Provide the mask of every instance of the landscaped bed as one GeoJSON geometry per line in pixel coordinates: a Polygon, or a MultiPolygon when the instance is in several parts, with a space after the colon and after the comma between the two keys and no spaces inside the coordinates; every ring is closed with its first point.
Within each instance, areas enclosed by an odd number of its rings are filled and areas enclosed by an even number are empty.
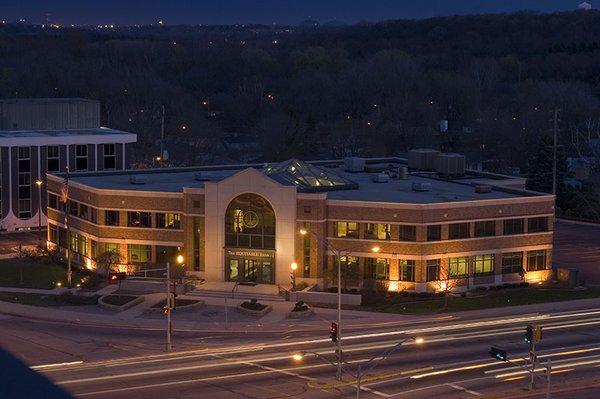
{"type": "MultiPolygon", "coordinates": [[[[66,266],[45,261],[30,261],[14,259],[8,259],[4,260],[0,260],[0,287],[13,287],[24,288],[47,289],[52,289],[56,287],[56,283],[60,282],[63,286],[66,282],[66,266]]],[[[73,269],[72,280],[74,285],[79,284],[86,275],[74,267],[73,269]]]]}
{"type": "MultiPolygon", "coordinates": [[[[203,301],[199,300],[186,299],[182,299],[176,298],[175,301],[176,308],[183,308],[187,307],[201,303],[205,303],[203,301]]],[[[162,309],[165,305],[166,307],[166,299],[163,299],[163,300],[151,306],[151,309],[162,309]]]]}
{"type": "Polygon", "coordinates": [[[573,290],[562,288],[551,288],[518,288],[496,289],[488,291],[486,295],[480,295],[472,297],[466,296],[451,296],[447,298],[440,296],[409,296],[396,293],[388,294],[378,300],[371,300],[367,298],[364,305],[356,309],[395,313],[406,313],[410,314],[465,311],[508,306],[514,306],[592,298],[600,297],[600,287],[595,287],[579,290],[573,290]]]}
{"type": "Polygon", "coordinates": [[[252,316],[262,317],[273,309],[270,305],[265,305],[258,302],[257,299],[251,299],[250,301],[246,301],[237,306],[237,310],[241,313],[252,316]]]}
{"type": "Polygon", "coordinates": [[[60,295],[49,295],[24,293],[0,292],[0,301],[10,302],[19,304],[44,307],[77,305],[95,305],[99,297],[95,296],[88,297],[82,296],[77,296],[67,293],[60,295]]]}

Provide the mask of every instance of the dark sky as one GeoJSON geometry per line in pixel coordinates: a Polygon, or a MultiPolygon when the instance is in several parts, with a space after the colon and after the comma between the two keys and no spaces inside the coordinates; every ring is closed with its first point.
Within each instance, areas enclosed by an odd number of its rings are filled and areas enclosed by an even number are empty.
{"type": "Polygon", "coordinates": [[[500,12],[508,12],[518,10],[534,10],[544,12],[576,9],[581,0],[390,0],[0,0],[0,18],[12,21],[22,18],[34,23],[44,22],[46,13],[50,13],[50,22],[65,24],[149,24],[161,19],[168,24],[213,24],[258,23],[296,24],[305,19],[312,18],[322,22],[336,20],[352,23],[362,20],[375,21],[388,19],[419,18],[443,15],[500,12]]]}

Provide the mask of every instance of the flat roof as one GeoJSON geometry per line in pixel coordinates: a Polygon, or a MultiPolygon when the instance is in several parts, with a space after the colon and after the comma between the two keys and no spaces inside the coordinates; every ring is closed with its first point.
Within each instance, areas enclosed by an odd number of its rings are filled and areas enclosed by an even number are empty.
{"type": "MultiPolygon", "coordinates": [[[[373,179],[377,173],[365,172],[345,172],[342,160],[307,162],[358,184],[358,188],[329,191],[323,190],[319,192],[326,195],[328,199],[338,200],[422,204],[526,197],[540,195],[534,192],[494,186],[490,193],[476,193],[474,188],[477,178],[481,178],[481,172],[477,176],[466,174],[464,178],[452,179],[441,178],[431,173],[411,172],[407,179],[392,178],[386,183],[376,183],[373,179]],[[413,191],[413,183],[428,183],[432,186],[429,191],[413,191]]],[[[97,189],[164,192],[182,193],[184,188],[203,188],[205,181],[219,182],[250,166],[262,172],[267,164],[253,164],[251,165],[229,165],[183,168],[131,170],[108,172],[93,172],[70,175],[71,181],[97,189]],[[130,180],[132,176],[143,176],[145,182],[141,184],[132,184],[130,180]],[[202,181],[196,178],[200,175],[202,181]]],[[[385,159],[367,159],[367,165],[386,168],[404,165],[404,160],[397,158],[387,158],[385,159]]],[[[511,180],[510,176],[495,175],[493,180],[511,180]]]]}
{"type": "Polygon", "coordinates": [[[32,138],[47,137],[66,137],[73,136],[96,135],[114,135],[131,134],[133,133],[102,127],[98,128],[82,129],[70,129],[48,130],[0,130],[0,138],[13,138],[17,137],[19,138],[28,137],[32,138]]]}

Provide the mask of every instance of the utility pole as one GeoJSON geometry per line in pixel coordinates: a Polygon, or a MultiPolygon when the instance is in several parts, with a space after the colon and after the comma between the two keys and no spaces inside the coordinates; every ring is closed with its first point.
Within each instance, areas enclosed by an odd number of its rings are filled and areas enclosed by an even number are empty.
{"type": "Polygon", "coordinates": [[[161,160],[163,159],[164,145],[164,137],[165,117],[165,108],[162,104],[161,128],[160,150],[160,152],[159,156],[161,160]]]}
{"type": "Polygon", "coordinates": [[[337,379],[341,381],[342,377],[342,365],[343,357],[342,353],[341,334],[341,319],[342,315],[341,308],[341,253],[338,251],[336,255],[337,260],[338,294],[338,306],[337,311],[338,325],[337,334],[338,332],[337,343],[338,360],[337,367],[337,379]]]}
{"type": "Polygon", "coordinates": [[[65,198],[65,227],[67,239],[66,245],[67,261],[67,286],[71,288],[72,278],[72,261],[71,240],[71,236],[69,222],[70,205],[69,194],[69,165],[66,168],[66,176],[64,185],[63,189],[66,191],[65,198]]]}
{"type": "Polygon", "coordinates": [[[551,359],[549,358],[547,362],[546,373],[547,371],[547,388],[546,399],[550,399],[551,397],[551,359]]]}
{"type": "Polygon", "coordinates": [[[558,108],[556,107],[554,108],[553,129],[553,169],[552,194],[556,196],[557,190],[557,151],[558,129],[558,108]]]}

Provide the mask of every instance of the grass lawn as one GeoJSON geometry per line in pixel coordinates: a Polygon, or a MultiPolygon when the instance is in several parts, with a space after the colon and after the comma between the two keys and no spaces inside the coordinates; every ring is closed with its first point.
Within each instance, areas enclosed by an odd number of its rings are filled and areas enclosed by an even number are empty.
{"type": "MultiPolygon", "coordinates": [[[[0,287],[14,287],[25,288],[48,289],[54,288],[57,282],[66,283],[66,266],[50,263],[41,262],[31,263],[14,259],[8,259],[4,260],[0,260],[0,287]],[[23,280],[21,284],[20,273],[22,267],[23,280]]],[[[74,267],[72,276],[74,284],[79,283],[85,275],[74,267]]]]}
{"type": "Polygon", "coordinates": [[[97,303],[97,297],[78,297],[71,295],[44,295],[40,294],[18,293],[0,292],[0,301],[16,303],[27,305],[44,307],[74,305],[93,305],[97,303]]]}
{"type": "Polygon", "coordinates": [[[589,289],[575,291],[566,289],[554,288],[529,288],[507,289],[496,291],[491,291],[478,297],[448,297],[448,307],[444,309],[444,298],[414,298],[399,296],[392,297],[375,304],[365,305],[362,309],[393,313],[417,314],[424,313],[431,313],[452,312],[511,306],[563,301],[600,297],[600,287],[587,288],[589,289]]]}
{"type": "Polygon", "coordinates": [[[138,298],[138,296],[130,295],[120,295],[116,294],[118,295],[110,295],[103,298],[102,301],[108,304],[118,306],[122,306],[138,298]]]}
{"type": "MultiPolygon", "coordinates": [[[[182,306],[191,305],[200,302],[199,300],[181,299],[175,298],[176,307],[178,306],[182,306]]],[[[166,299],[165,299],[151,306],[151,308],[161,308],[165,306],[166,304],[166,299]]]]}

